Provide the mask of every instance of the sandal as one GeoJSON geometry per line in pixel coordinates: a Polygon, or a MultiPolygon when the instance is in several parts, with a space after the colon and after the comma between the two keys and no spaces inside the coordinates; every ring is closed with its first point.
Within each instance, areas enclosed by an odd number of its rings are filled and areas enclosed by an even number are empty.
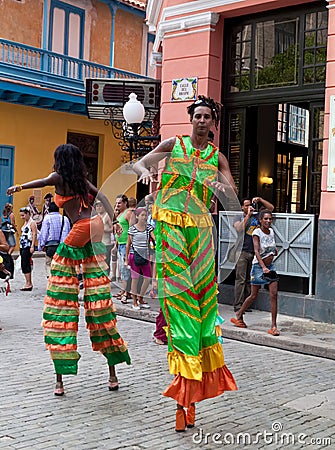
{"type": "Polygon", "coordinates": [[[242,319],[232,318],[231,317],[230,322],[234,324],[234,326],[241,328],[247,328],[247,326],[245,322],[242,319]]]}
{"type": "Polygon", "coordinates": [[[114,294],[113,293],[113,297],[119,299],[121,299],[124,294],[125,296],[125,292],[123,291],[118,292],[120,293],[114,294]]]}
{"type": "Polygon", "coordinates": [[[118,380],[116,376],[114,376],[109,378],[109,391],[115,391],[119,389],[119,385],[118,380]]]}
{"type": "Polygon", "coordinates": [[[123,294],[120,298],[121,303],[123,304],[127,304],[128,302],[128,298],[126,294],[123,294]]]}
{"type": "Polygon", "coordinates": [[[150,306],[147,302],[143,300],[143,297],[139,297],[138,300],[140,308],[149,309],[150,307],[150,306]]]}
{"type": "Polygon", "coordinates": [[[54,391],[54,395],[57,396],[63,396],[64,394],[64,390],[63,383],[61,382],[56,382],[55,388],[54,391]]]}
{"type": "Polygon", "coordinates": [[[34,286],[27,287],[25,286],[21,288],[20,291],[32,291],[33,287],[34,286]]]}
{"type": "Polygon", "coordinates": [[[279,329],[278,331],[277,327],[272,327],[272,328],[268,330],[268,334],[272,335],[273,336],[279,336],[280,334],[279,329]]]}

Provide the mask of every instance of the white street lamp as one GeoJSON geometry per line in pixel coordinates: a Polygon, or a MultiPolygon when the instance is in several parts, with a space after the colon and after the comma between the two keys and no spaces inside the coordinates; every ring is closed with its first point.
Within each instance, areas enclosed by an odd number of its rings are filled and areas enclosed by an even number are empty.
{"type": "Polygon", "coordinates": [[[110,119],[105,120],[105,124],[111,124],[114,137],[120,141],[119,144],[123,150],[129,152],[129,157],[132,161],[133,156],[138,157],[152,150],[155,143],[160,141],[160,135],[152,135],[152,123],[157,114],[158,113],[149,109],[146,111],[142,103],[137,99],[137,95],[133,92],[129,94],[129,99],[124,105],[122,110],[123,114],[123,121],[119,120],[121,107],[116,106],[115,108],[111,107],[109,109],[105,108],[106,114],[110,114],[110,119]],[[113,120],[114,111],[117,111],[118,119],[113,120]],[[143,123],[145,116],[147,116],[145,122],[143,123]]]}
{"type": "Polygon", "coordinates": [[[126,122],[131,125],[134,124],[141,124],[144,118],[145,114],[145,110],[143,104],[139,101],[137,100],[137,96],[134,92],[129,95],[129,99],[125,104],[123,108],[123,115],[126,122]]]}

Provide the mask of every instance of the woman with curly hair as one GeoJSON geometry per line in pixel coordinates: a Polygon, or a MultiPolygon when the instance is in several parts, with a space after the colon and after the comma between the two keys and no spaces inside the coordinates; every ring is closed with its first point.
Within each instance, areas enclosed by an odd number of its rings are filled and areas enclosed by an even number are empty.
{"type": "Polygon", "coordinates": [[[106,247],[101,241],[104,229],[102,220],[92,207],[94,197],[101,201],[112,221],[114,220],[114,212],[106,196],[100,192],[87,180],[87,171],[79,148],[70,144],[59,145],[54,154],[54,171],[47,177],[8,188],[7,195],[27,189],[55,186],[55,194],[54,199],[57,206],[64,209],[73,226],[65,241],[59,245],[51,263],[51,275],[48,280],[47,293],[44,303],[43,323],[46,347],[50,352],[56,372],[56,385],[54,394],[60,396],[64,394],[63,374],[76,374],[80,356],[77,350],[77,337],[79,314],[78,296],[79,292],[78,269],[82,267],[84,286],[84,303],[86,324],[94,351],[99,351],[106,357],[109,368],[109,390],[117,390],[119,385],[115,372],[115,364],[123,362],[131,364],[126,344],[116,329],[116,317],[110,290],[110,281],[107,275],[107,266],[105,260],[106,247]]]}
{"type": "Polygon", "coordinates": [[[220,115],[220,105],[210,98],[199,96],[198,100],[188,107],[192,129],[190,136],[176,136],[164,141],[134,165],[133,169],[145,184],[153,180],[150,168],[163,158],[167,160],[151,216],[156,222],[156,258],[158,282],[158,296],[167,323],[168,361],[170,372],[176,376],[163,395],[176,399],[177,405],[175,431],[185,431],[186,427],[193,427],[195,423],[195,403],[205,399],[218,396],[227,390],[237,389],[233,376],[225,365],[220,339],[214,250],[212,230],[211,206],[215,201],[211,194],[217,189],[235,196],[236,190],[226,157],[208,140],[208,134],[213,124],[217,125],[220,115]],[[226,177],[224,183],[217,181],[220,173],[226,177]]]}

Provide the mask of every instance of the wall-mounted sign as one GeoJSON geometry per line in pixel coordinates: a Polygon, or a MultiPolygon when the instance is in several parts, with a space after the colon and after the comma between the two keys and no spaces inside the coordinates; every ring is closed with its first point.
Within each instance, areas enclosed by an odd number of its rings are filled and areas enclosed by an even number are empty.
{"type": "Polygon", "coordinates": [[[190,78],[181,78],[172,80],[172,92],[171,101],[191,101],[196,99],[198,81],[197,77],[192,77],[190,78]]]}
{"type": "Polygon", "coordinates": [[[335,191],[335,97],[334,95],[330,97],[330,106],[329,129],[329,136],[328,157],[328,174],[327,187],[327,191],[335,191]]]}

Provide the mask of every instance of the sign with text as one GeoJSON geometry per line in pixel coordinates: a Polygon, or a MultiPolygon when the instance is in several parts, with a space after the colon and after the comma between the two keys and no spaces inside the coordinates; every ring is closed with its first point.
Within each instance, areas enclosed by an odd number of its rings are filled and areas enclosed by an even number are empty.
{"type": "Polygon", "coordinates": [[[191,101],[196,99],[198,81],[198,77],[192,77],[190,78],[181,78],[172,80],[172,94],[171,101],[191,101]]]}
{"type": "Polygon", "coordinates": [[[329,136],[328,157],[328,174],[327,187],[327,191],[335,191],[335,95],[330,96],[330,107],[329,130],[329,136]]]}

